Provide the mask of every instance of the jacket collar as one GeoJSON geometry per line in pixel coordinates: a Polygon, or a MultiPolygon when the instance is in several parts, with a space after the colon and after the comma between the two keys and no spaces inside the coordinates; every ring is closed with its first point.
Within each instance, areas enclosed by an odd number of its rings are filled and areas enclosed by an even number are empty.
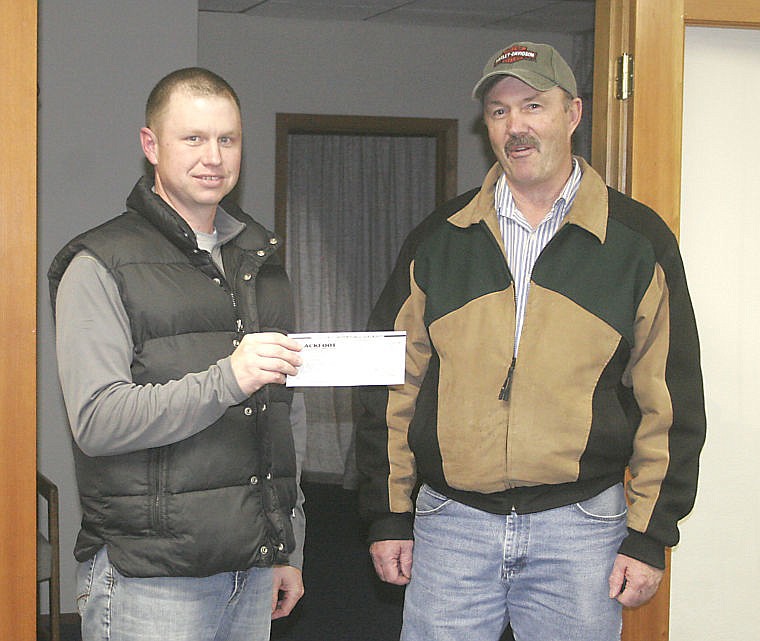
{"type": "Polygon", "coordinates": [[[197,248],[195,234],[185,220],[178,214],[157,194],[153,190],[154,182],[151,176],[145,175],[138,181],[126,200],[127,209],[133,211],[149,221],[154,226],[168,239],[179,248],[186,252],[197,248]]]}
{"type": "MultiPolygon", "coordinates": [[[[598,238],[603,243],[606,238],[608,215],[608,194],[606,186],[600,175],[582,158],[577,157],[583,174],[574,202],[563,224],[573,224],[586,230],[598,238]]],[[[486,175],[479,193],[463,208],[447,219],[453,225],[464,228],[484,221],[497,238],[501,236],[495,208],[495,185],[503,171],[499,163],[495,163],[486,175]]]]}

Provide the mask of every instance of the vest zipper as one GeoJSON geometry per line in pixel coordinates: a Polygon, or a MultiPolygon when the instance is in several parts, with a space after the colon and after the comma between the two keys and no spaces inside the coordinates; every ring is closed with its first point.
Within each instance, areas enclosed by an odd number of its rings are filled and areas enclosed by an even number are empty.
{"type": "Polygon", "coordinates": [[[242,340],[244,333],[244,325],[242,320],[238,312],[238,305],[236,297],[234,291],[230,288],[230,295],[233,308],[236,318],[236,328],[237,336],[238,340],[242,340]]]}

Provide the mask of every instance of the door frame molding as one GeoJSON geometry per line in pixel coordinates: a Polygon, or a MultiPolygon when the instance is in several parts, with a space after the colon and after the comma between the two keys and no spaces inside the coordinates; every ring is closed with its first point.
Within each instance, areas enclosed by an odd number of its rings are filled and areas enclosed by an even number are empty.
{"type": "Polygon", "coordinates": [[[432,137],[436,138],[436,204],[439,205],[457,195],[458,123],[456,119],[402,117],[352,116],[285,113],[276,113],[275,205],[275,231],[286,241],[287,184],[288,178],[288,135],[297,133],[432,137]]]}
{"type": "Polygon", "coordinates": [[[0,0],[0,52],[3,63],[0,108],[6,130],[14,134],[8,137],[5,157],[10,160],[0,172],[0,249],[3,264],[8,270],[0,284],[1,311],[0,316],[0,481],[0,629],[0,638],[33,641],[36,637],[36,398],[37,205],[37,2],[33,0],[0,0]]]}

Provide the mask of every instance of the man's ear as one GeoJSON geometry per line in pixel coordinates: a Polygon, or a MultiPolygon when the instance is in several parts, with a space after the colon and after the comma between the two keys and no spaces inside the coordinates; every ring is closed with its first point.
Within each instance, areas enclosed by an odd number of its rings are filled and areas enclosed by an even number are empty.
{"type": "Polygon", "coordinates": [[[140,141],[143,152],[147,160],[154,166],[158,163],[158,140],[156,135],[149,127],[144,127],[140,129],[140,141]]]}
{"type": "Polygon", "coordinates": [[[570,121],[571,133],[576,130],[581,121],[582,113],[582,100],[579,98],[574,98],[570,103],[567,111],[570,121]]]}

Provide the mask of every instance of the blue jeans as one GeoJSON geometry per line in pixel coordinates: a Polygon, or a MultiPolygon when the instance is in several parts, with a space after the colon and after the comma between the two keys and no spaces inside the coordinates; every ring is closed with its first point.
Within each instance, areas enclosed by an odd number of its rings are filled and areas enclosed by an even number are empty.
{"type": "Polygon", "coordinates": [[[106,548],[102,547],[93,559],[79,564],[77,572],[77,606],[82,619],[82,641],[268,641],[270,633],[272,577],[271,568],[256,568],[246,571],[223,573],[203,578],[158,577],[154,578],[125,578],[109,561],[106,548]]]}
{"type": "Polygon", "coordinates": [[[411,582],[406,589],[401,641],[497,641],[509,622],[517,641],[619,641],[621,632],[623,607],[608,595],[608,579],[620,544],[626,533],[626,507],[623,486],[619,483],[588,501],[538,513],[498,515],[481,511],[446,498],[424,484],[419,493],[414,528],[415,539],[411,582]]]}

